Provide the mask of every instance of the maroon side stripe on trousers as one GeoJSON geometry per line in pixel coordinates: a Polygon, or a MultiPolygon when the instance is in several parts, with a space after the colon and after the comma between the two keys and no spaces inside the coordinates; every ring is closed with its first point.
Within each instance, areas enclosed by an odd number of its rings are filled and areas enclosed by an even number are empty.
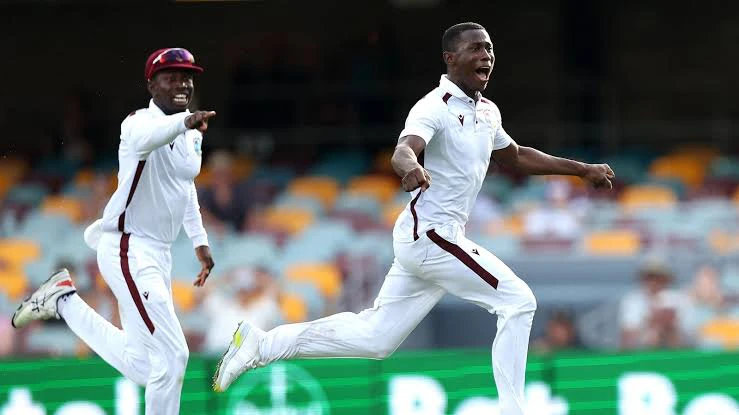
{"type": "Polygon", "coordinates": [[[146,160],[140,160],[137,166],[130,190],[127,198],[124,210],[120,215],[118,221],[118,229],[122,234],[120,242],[120,252],[121,270],[130,293],[138,311],[151,334],[155,332],[155,327],[148,314],[141,299],[141,296],[136,286],[130,271],[128,255],[130,234],[125,233],[125,209],[129,206],[142,174],[146,160]]]}
{"type": "Polygon", "coordinates": [[[146,310],[142,301],[141,296],[136,286],[130,271],[128,255],[130,234],[124,233],[121,235],[120,247],[121,269],[127,286],[138,311],[151,334],[155,332],[155,327],[146,310]]]}
{"type": "Polygon", "coordinates": [[[437,245],[454,256],[458,259],[479,276],[487,283],[494,288],[497,289],[499,280],[491,274],[478,263],[463,249],[457,245],[451,242],[446,240],[437,234],[433,228],[427,232],[427,236],[437,245]]]}

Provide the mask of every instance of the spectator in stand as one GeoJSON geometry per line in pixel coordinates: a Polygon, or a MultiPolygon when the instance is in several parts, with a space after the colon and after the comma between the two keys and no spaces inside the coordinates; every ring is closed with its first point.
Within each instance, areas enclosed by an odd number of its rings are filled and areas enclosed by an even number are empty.
{"type": "Polygon", "coordinates": [[[700,267],[693,278],[692,284],[687,288],[687,294],[691,302],[693,308],[693,312],[690,316],[690,329],[699,346],[711,346],[715,340],[704,337],[703,328],[709,323],[723,315],[726,303],[722,290],[719,274],[719,270],[714,266],[710,264],[705,264],[700,267]]]}
{"type": "Polygon", "coordinates": [[[569,349],[582,348],[583,346],[579,338],[572,316],[567,311],[557,311],[552,315],[547,324],[545,333],[542,337],[535,341],[532,347],[536,351],[540,353],[549,353],[569,349]]]}
{"type": "Polygon", "coordinates": [[[215,151],[208,160],[208,166],[211,176],[211,182],[208,188],[200,192],[200,204],[205,226],[214,229],[217,233],[222,233],[228,228],[238,231],[243,230],[249,207],[248,191],[242,187],[246,186],[241,183],[235,183],[231,155],[225,151],[215,151]]]}
{"type": "Polygon", "coordinates": [[[16,332],[12,328],[11,324],[10,319],[4,316],[0,315],[0,357],[9,356],[14,354],[15,350],[15,342],[16,332]]]}
{"type": "Polygon", "coordinates": [[[222,290],[214,291],[208,291],[202,299],[203,311],[208,315],[210,323],[207,329],[204,345],[204,351],[221,353],[231,340],[234,331],[242,319],[263,330],[269,330],[278,325],[282,320],[280,307],[278,301],[279,290],[272,276],[263,269],[237,268],[228,273],[225,277],[226,281],[217,287],[228,289],[228,293],[222,290]]]}
{"type": "Polygon", "coordinates": [[[692,307],[689,298],[679,291],[670,288],[673,278],[672,272],[662,261],[651,259],[645,263],[640,271],[640,287],[626,295],[621,301],[620,308],[621,342],[623,349],[656,348],[675,348],[688,345],[689,317],[692,313],[692,307]]]}
{"type": "Polygon", "coordinates": [[[549,181],[546,192],[546,203],[534,209],[525,216],[524,227],[524,231],[527,236],[540,237],[552,237],[564,239],[572,239],[577,237],[581,231],[580,220],[577,214],[573,210],[569,200],[571,189],[571,185],[566,180],[558,180],[549,181]]]}

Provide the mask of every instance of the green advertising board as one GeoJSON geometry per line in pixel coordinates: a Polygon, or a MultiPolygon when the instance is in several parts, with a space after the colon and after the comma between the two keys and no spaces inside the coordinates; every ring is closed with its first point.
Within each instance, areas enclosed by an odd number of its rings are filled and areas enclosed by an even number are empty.
{"type": "MultiPolygon", "coordinates": [[[[496,391],[493,383],[490,350],[451,350],[447,351],[403,352],[383,361],[343,359],[280,362],[242,376],[226,393],[216,394],[210,390],[210,380],[216,361],[206,357],[191,357],[183,386],[181,414],[246,415],[346,415],[350,414],[433,415],[454,415],[499,414],[496,391]]],[[[673,351],[625,354],[563,354],[547,357],[531,357],[528,365],[526,397],[530,414],[542,415],[739,415],[739,353],[673,351]]],[[[79,359],[22,360],[0,361],[0,415],[143,415],[144,396],[142,388],[125,379],[99,359],[79,359]]]]}

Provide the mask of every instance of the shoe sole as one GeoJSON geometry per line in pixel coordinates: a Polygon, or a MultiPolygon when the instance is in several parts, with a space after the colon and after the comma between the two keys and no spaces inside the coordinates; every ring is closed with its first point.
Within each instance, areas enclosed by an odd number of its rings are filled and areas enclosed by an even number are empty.
{"type": "MultiPolygon", "coordinates": [[[[24,310],[24,307],[29,305],[29,301],[40,291],[46,289],[48,284],[52,283],[56,284],[66,279],[70,278],[69,273],[64,274],[62,270],[60,270],[53,274],[45,281],[35,291],[25,298],[17,308],[13,315],[11,320],[11,324],[13,328],[19,328],[16,324],[16,318],[20,312],[24,310]],[[51,281],[56,278],[63,275],[63,278],[59,278],[59,281],[51,281]]],[[[56,294],[56,291],[50,295],[52,296],[56,294]]]]}
{"type": "Polygon", "coordinates": [[[242,321],[234,332],[231,344],[220,360],[213,378],[213,390],[220,393],[226,391],[220,387],[222,379],[223,371],[225,367],[240,349],[249,333],[249,325],[242,321]]]}

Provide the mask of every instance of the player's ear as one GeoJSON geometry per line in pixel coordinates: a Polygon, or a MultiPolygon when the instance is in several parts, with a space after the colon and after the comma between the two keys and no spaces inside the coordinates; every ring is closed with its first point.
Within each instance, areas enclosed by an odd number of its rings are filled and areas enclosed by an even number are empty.
{"type": "Polygon", "coordinates": [[[152,95],[154,94],[154,81],[153,79],[149,79],[147,82],[147,88],[148,92],[152,95]]]}
{"type": "Polygon", "coordinates": [[[454,63],[455,58],[455,54],[454,52],[444,51],[442,57],[445,64],[448,65],[454,63]]]}

